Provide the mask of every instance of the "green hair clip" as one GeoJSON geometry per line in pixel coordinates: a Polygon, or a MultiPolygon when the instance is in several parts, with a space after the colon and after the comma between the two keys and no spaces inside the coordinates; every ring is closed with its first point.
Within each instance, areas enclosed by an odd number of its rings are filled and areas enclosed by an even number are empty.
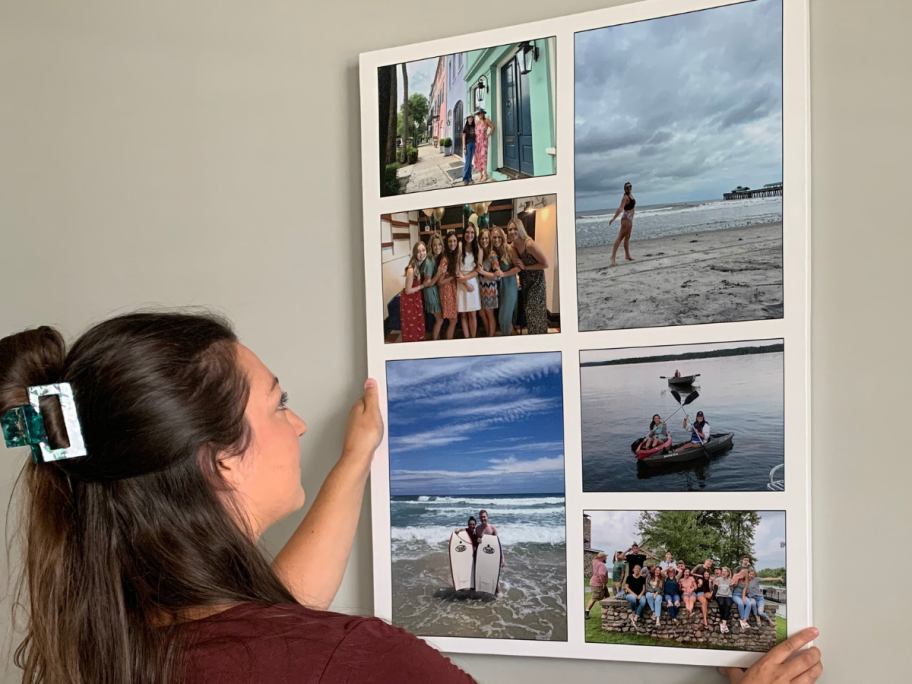
{"type": "Polygon", "coordinates": [[[87,455],[73,395],[72,386],[68,383],[28,387],[29,404],[13,408],[0,416],[0,423],[7,448],[30,446],[35,463],[60,460],[79,457],[87,455]],[[65,448],[54,449],[50,447],[39,402],[41,396],[58,396],[70,446],[65,448]]]}

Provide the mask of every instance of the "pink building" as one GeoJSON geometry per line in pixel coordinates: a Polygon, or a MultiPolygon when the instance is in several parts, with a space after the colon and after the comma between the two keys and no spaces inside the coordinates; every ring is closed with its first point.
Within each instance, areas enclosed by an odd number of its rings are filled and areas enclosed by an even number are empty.
{"type": "Polygon", "coordinates": [[[447,133],[447,114],[446,57],[442,56],[438,60],[436,71],[429,99],[429,132],[432,139],[445,138],[447,133]]]}

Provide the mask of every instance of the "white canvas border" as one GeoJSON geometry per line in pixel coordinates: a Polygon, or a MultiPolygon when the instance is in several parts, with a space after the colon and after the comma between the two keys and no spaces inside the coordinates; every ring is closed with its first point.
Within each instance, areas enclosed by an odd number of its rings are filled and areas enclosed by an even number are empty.
{"type": "MultiPolygon", "coordinates": [[[[807,0],[783,0],[783,134],[784,228],[783,235],[784,319],[595,332],[578,332],[574,207],[573,145],[574,137],[574,34],[582,31],[733,4],[722,0],[648,0],[618,7],[363,54],[360,58],[363,216],[369,374],[379,381],[381,405],[386,416],[386,360],[533,352],[562,352],[563,371],[567,556],[568,641],[558,642],[485,639],[484,653],[493,654],[747,667],[760,653],[585,643],[582,615],[583,588],[576,569],[582,565],[582,514],[584,510],[786,510],[790,634],[811,624],[810,393],[810,311],[809,44],[807,0]],[[777,492],[583,493],[580,424],[579,350],[766,339],[785,340],[785,456],[787,489],[777,492]],[[380,248],[380,214],[478,201],[481,194],[510,197],[557,194],[562,333],[549,335],[384,345],[383,333],[380,248]],[[556,175],[380,198],[377,153],[377,67],[551,36],[556,37],[557,70],[556,105],[557,171],[556,175]]],[[[375,614],[388,621],[392,618],[388,443],[385,435],[375,457],[371,476],[375,614]]],[[[453,653],[477,653],[479,638],[434,637],[425,639],[440,650],[453,653]]]]}

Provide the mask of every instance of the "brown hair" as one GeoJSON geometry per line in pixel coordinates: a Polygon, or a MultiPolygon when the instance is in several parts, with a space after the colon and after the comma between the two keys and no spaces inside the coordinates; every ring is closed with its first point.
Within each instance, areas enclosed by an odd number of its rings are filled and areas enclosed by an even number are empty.
{"type": "MultiPolygon", "coordinates": [[[[243,453],[251,436],[244,416],[249,390],[246,374],[237,362],[237,339],[227,322],[214,316],[183,313],[135,313],[114,318],[92,327],[67,351],[61,334],[46,326],[0,339],[0,414],[26,403],[28,386],[67,382],[71,384],[88,456],[34,465],[29,454],[13,497],[21,500],[19,519],[23,564],[17,592],[19,606],[27,602],[26,636],[16,650],[15,662],[23,669],[24,684],[160,684],[182,680],[183,628],[192,609],[246,603],[297,603],[257,547],[227,498],[217,495],[228,488],[218,475],[217,455],[243,453]]],[[[67,442],[59,405],[52,396],[40,401],[51,447],[67,442]]]]}

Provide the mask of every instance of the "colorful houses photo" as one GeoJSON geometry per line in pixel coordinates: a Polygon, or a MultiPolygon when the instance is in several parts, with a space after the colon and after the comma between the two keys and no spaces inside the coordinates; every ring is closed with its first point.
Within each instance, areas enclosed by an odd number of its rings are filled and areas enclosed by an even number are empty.
{"type": "Polygon", "coordinates": [[[554,38],[544,38],[378,68],[379,130],[378,145],[382,196],[441,189],[459,185],[503,181],[555,174],[556,168],[555,99],[556,68],[554,38]]]}

